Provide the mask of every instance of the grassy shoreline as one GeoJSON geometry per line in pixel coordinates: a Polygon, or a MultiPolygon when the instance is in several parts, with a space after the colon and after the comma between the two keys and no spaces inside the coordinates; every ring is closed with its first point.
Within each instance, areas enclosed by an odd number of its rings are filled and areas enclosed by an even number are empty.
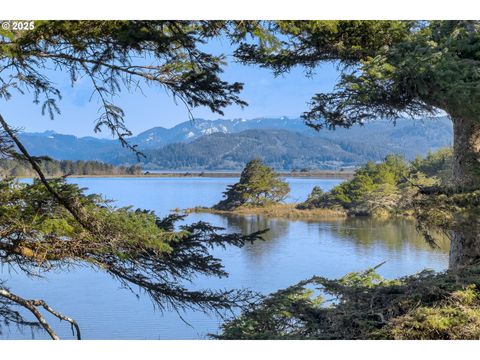
{"type": "Polygon", "coordinates": [[[343,219],[347,217],[347,213],[345,211],[341,211],[328,209],[298,209],[295,207],[299,204],[275,204],[263,207],[253,207],[245,206],[239,207],[233,210],[218,210],[206,207],[196,207],[182,210],[182,212],[186,214],[193,213],[208,213],[224,215],[240,215],[244,216],[249,215],[261,215],[269,217],[304,220],[312,220],[319,219],[323,220],[332,219],[343,219]]]}

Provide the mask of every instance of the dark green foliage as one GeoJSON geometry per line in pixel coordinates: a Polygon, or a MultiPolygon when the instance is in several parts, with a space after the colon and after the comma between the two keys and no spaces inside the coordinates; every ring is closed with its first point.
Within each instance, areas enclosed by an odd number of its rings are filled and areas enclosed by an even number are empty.
{"type": "MultiPolygon", "coordinates": [[[[45,175],[50,176],[79,175],[137,175],[142,173],[141,168],[134,165],[126,167],[124,166],[117,167],[112,165],[95,161],[77,161],[63,160],[59,161],[55,160],[46,160],[41,162],[40,161],[40,166],[45,175]]],[[[25,176],[32,177],[38,175],[27,162],[23,162],[18,160],[0,159],[0,176],[7,177],[14,176],[12,177],[25,176]]]]}
{"type": "MultiPolygon", "coordinates": [[[[281,74],[298,65],[306,67],[307,74],[313,72],[320,63],[336,62],[341,73],[338,81],[332,92],[315,94],[310,103],[310,108],[303,116],[308,125],[319,131],[323,126],[332,129],[343,127],[348,128],[379,117],[392,119],[394,122],[406,114],[415,117],[421,115],[438,113],[440,109],[447,113],[452,120],[454,128],[453,165],[452,184],[461,192],[478,190],[480,182],[480,124],[478,117],[480,110],[480,73],[477,68],[480,57],[480,20],[429,21],[280,21],[269,23],[271,31],[282,34],[282,41],[273,45],[263,42],[242,44],[236,53],[237,58],[246,63],[253,63],[270,68],[277,74],[281,74]]],[[[478,247],[479,233],[475,229],[476,234],[467,241],[464,235],[456,238],[453,249],[470,247],[467,253],[478,247]]]]}
{"type": "MultiPolygon", "coordinates": [[[[480,190],[468,191],[458,191],[455,187],[434,185],[420,189],[412,204],[415,216],[418,221],[418,228],[429,243],[435,246],[439,233],[447,236],[451,239],[459,233],[468,235],[475,239],[476,233],[479,227],[480,211],[480,190]]],[[[473,264],[480,263],[480,257],[473,252],[479,249],[475,247],[467,253],[471,255],[473,264]]],[[[461,252],[465,255],[465,249],[461,252]]]]}
{"type": "Polygon", "coordinates": [[[35,102],[42,104],[42,113],[47,113],[52,117],[59,112],[56,101],[61,95],[59,88],[45,73],[46,69],[54,68],[70,75],[72,85],[76,84],[78,79],[85,77],[91,84],[92,89],[102,105],[95,126],[96,132],[106,127],[123,145],[135,150],[126,139],[131,133],[124,123],[124,111],[111,100],[123,90],[134,90],[143,84],[161,86],[177,99],[190,108],[200,106],[208,107],[211,111],[221,114],[224,107],[234,104],[247,105],[238,96],[243,84],[237,82],[229,83],[220,78],[224,61],[224,56],[214,56],[201,50],[201,46],[209,39],[216,37],[225,32],[228,24],[222,21],[35,21],[35,29],[27,31],[0,31],[0,60],[2,64],[0,98],[10,99],[14,91],[31,90],[35,102]]]}
{"type": "Polygon", "coordinates": [[[445,148],[439,150],[435,152],[429,152],[426,157],[422,160],[419,156],[412,162],[412,166],[414,170],[421,172],[427,176],[434,176],[440,179],[442,185],[451,185],[452,181],[452,160],[453,152],[451,148],[445,148]]]}
{"type": "MultiPolygon", "coordinates": [[[[378,117],[397,119],[402,115],[432,114],[441,108],[452,117],[455,125],[454,170],[455,190],[412,184],[424,198],[413,206],[439,212],[435,224],[457,229],[459,225],[478,221],[478,147],[480,96],[478,65],[480,42],[478,21],[283,21],[266,23],[266,27],[281,36],[277,40],[256,22],[230,23],[217,21],[39,21],[31,32],[0,31],[0,60],[2,64],[0,98],[9,99],[15,91],[32,93],[35,102],[52,117],[59,112],[56,101],[62,95],[56,85],[47,75],[50,68],[68,73],[74,85],[80,77],[88,79],[102,106],[94,131],[107,127],[127,148],[137,151],[126,139],[131,134],[124,122],[125,114],[112,100],[124,89],[133,90],[143,83],[161,86],[188,107],[205,106],[220,114],[225,106],[245,104],[238,96],[243,84],[223,81],[220,77],[225,59],[201,51],[204,42],[225,32],[234,40],[243,40],[248,33],[257,36],[258,44],[244,43],[235,54],[239,60],[272,68],[279,74],[299,64],[312,71],[320,62],[338,61],[341,72],[340,80],[332,93],[315,95],[304,117],[313,128],[350,127],[378,117]]],[[[46,181],[38,169],[42,182],[24,186],[9,180],[0,182],[0,260],[30,274],[32,269],[50,269],[84,262],[103,269],[126,285],[136,284],[158,303],[179,307],[191,306],[203,309],[228,309],[251,298],[251,293],[240,292],[190,291],[182,285],[197,273],[224,276],[218,261],[207,254],[208,247],[224,244],[240,245],[259,236],[219,235],[217,229],[202,223],[172,231],[173,218],[161,220],[151,212],[126,208],[113,209],[96,196],[85,196],[81,190],[60,180],[46,181]]],[[[338,297],[339,304],[325,311],[317,309],[317,299],[309,300],[303,283],[281,299],[280,307],[269,305],[254,322],[247,322],[247,336],[304,338],[357,338],[397,336],[394,330],[381,334],[390,319],[407,316],[396,329],[407,338],[441,333],[443,338],[478,337],[476,290],[434,297],[446,288],[441,284],[431,289],[423,277],[398,283],[385,281],[370,271],[351,275],[336,283],[317,277],[312,281],[338,297]],[[456,295],[461,297],[461,306],[472,306],[463,313],[452,307],[456,295]],[[430,323],[433,330],[409,335],[430,323]],[[418,304],[427,308],[435,306],[443,307],[439,312],[418,308],[418,304]],[[465,329],[473,329],[471,333],[462,333],[462,324],[465,329]],[[432,316],[441,322],[424,321],[432,316]]],[[[383,164],[366,164],[352,181],[328,194],[333,204],[360,212],[372,212],[386,192],[391,195],[385,208],[396,202],[405,170],[400,160],[391,157],[383,164]]],[[[262,168],[263,177],[250,176],[226,191],[225,208],[246,204],[261,205],[284,198],[289,188],[273,175],[265,185],[265,176],[272,173],[262,168]]],[[[7,138],[0,134],[0,153],[27,160],[35,167],[36,162],[21,145],[0,115],[7,138]],[[15,154],[10,140],[14,141],[22,154],[15,154]]],[[[468,258],[469,250],[478,248],[478,228],[473,235],[457,242],[453,250],[460,248],[468,263],[479,258],[477,253],[468,258]]],[[[447,277],[447,289],[457,292],[459,281],[447,277]]],[[[234,337],[244,337],[243,323],[234,326],[234,337]]],[[[460,274],[464,285],[477,284],[465,274],[460,274]]],[[[14,305],[2,300],[0,312],[14,319],[3,307],[14,305]]],[[[423,179],[416,170],[408,183],[423,179]]]]}
{"type": "Polygon", "coordinates": [[[311,71],[320,63],[336,61],[340,63],[341,75],[334,92],[317,94],[312,98],[311,109],[304,115],[311,125],[318,128],[324,125],[329,127],[348,126],[378,117],[397,118],[406,113],[413,115],[433,113],[437,107],[453,114],[479,114],[479,90],[476,85],[480,79],[477,68],[479,42],[478,21],[278,21],[270,25],[273,31],[282,34],[285,39],[278,47],[260,44],[243,44],[236,52],[237,58],[246,63],[254,63],[271,68],[278,74],[283,73],[298,65],[304,66],[311,71]]]}
{"type": "Polygon", "coordinates": [[[371,214],[376,210],[382,209],[391,210],[398,206],[400,187],[406,180],[409,174],[409,166],[402,157],[393,155],[388,155],[383,162],[376,164],[370,162],[365,165],[355,172],[353,179],[346,181],[335,187],[326,194],[314,188],[307,201],[299,205],[300,208],[342,208],[347,210],[354,214],[361,215],[366,215],[371,214]]]}
{"type": "MultiPolygon", "coordinates": [[[[220,234],[223,229],[201,222],[183,226],[176,230],[174,225],[184,217],[174,215],[161,219],[149,210],[111,207],[110,202],[97,195],[84,195],[83,190],[62,180],[53,180],[49,183],[65,199],[75,204],[82,210],[81,215],[91,227],[86,229],[61,205],[54,200],[41,182],[36,180],[31,184],[21,184],[11,179],[0,181],[0,257],[2,264],[15,266],[28,274],[38,276],[39,271],[49,271],[67,266],[90,266],[105,271],[131,289],[132,284],[148,294],[160,309],[171,306],[177,309],[188,308],[203,310],[226,310],[246,303],[254,298],[255,294],[246,290],[189,290],[184,284],[199,275],[223,277],[228,275],[219,260],[210,254],[211,248],[221,246],[240,246],[260,238],[261,232],[245,236],[238,234],[220,234]]],[[[13,307],[13,303],[2,300],[0,304],[0,315],[13,307]]],[[[23,323],[23,318],[10,318],[13,313],[1,321],[23,323]]]]}
{"type": "Polygon", "coordinates": [[[288,194],[290,190],[289,186],[285,181],[281,180],[277,174],[260,160],[255,159],[248,162],[241,174],[239,182],[229,186],[224,193],[225,199],[213,207],[218,210],[230,210],[243,205],[260,206],[264,206],[282,201],[288,194]]]}
{"type": "Polygon", "coordinates": [[[326,194],[319,186],[315,186],[312,190],[308,197],[306,201],[298,205],[297,204],[297,208],[302,209],[307,209],[320,208],[325,207],[327,199],[326,198],[326,194]]]}
{"type": "Polygon", "coordinates": [[[325,193],[316,187],[305,202],[298,205],[299,208],[340,208],[349,211],[351,215],[372,215],[381,216],[415,211],[419,204],[419,199],[427,200],[420,196],[422,192],[435,186],[450,186],[452,175],[452,149],[444,148],[427,154],[425,158],[418,157],[408,164],[402,157],[391,155],[387,156],[383,162],[376,164],[370,162],[356,171],[353,179],[344,182],[325,193]]]}
{"type": "Polygon", "coordinates": [[[373,268],[363,272],[348,274],[337,281],[317,276],[265,297],[261,303],[253,305],[239,316],[222,325],[222,333],[213,337],[223,339],[373,339],[480,339],[480,268],[464,269],[457,273],[436,273],[426,270],[418,274],[394,280],[383,279],[373,268]]]}
{"type": "MultiPolygon", "coordinates": [[[[18,183],[11,179],[0,180],[0,260],[2,265],[12,266],[31,275],[58,268],[86,264],[106,271],[129,289],[133,284],[149,295],[158,307],[171,306],[176,309],[188,307],[203,310],[225,310],[245,303],[254,295],[248,291],[189,290],[183,285],[198,275],[226,276],[219,260],[207,253],[212,247],[229,245],[242,246],[245,242],[257,239],[259,235],[217,234],[221,229],[202,223],[182,227],[180,231],[174,231],[172,223],[181,218],[159,219],[151,211],[113,208],[98,195],[84,195],[83,190],[60,179],[47,180],[39,162],[45,160],[31,155],[1,113],[0,157],[28,162],[40,179],[31,185],[18,183]]],[[[127,140],[131,133],[125,123],[125,113],[114,101],[122,90],[135,91],[146,85],[160,86],[189,109],[202,105],[219,114],[229,105],[247,105],[238,96],[243,84],[236,82],[230,83],[220,78],[225,62],[223,56],[214,56],[201,50],[205,42],[227,31],[228,23],[221,21],[35,21],[34,29],[28,31],[0,30],[0,99],[9,100],[15,94],[32,94],[34,103],[41,105],[41,112],[52,117],[60,112],[56,101],[61,98],[60,88],[50,76],[53,70],[69,74],[73,87],[81,79],[86,79],[100,104],[99,114],[94,127],[95,133],[105,128],[125,146],[140,157],[141,153],[127,140]]],[[[41,306],[59,318],[42,301],[32,302],[9,292],[1,281],[0,294],[0,313],[6,316],[4,324],[10,321],[27,324],[15,316],[14,306],[23,306],[33,313],[42,327],[54,340],[58,337],[34,306],[41,306]]],[[[54,161],[43,165],[47,171],[56,172],[54,161]]]]}
{"type": "MultiPolygon", "coordinates": [[[[471,266],[479,263],[479,210],[478,193],[480,174],[479,150],[480,76],[478,69],[480,42],[480,21],[279,21],[270,26],[283,35],[281,44],[245,44],[235,53],[241,61],[272,68],[278,75],[300,64],[312,72],[321,62],[337,62],[341,75],[333,92],[313,95],[310,110],[304,114],[307,124],[318,130],[322,128],[350,127],[378,117],[396,120],[405,114],[413,116],[436,113],[440,109],[448,113],[454,122],[453,186],[438,185],[444,179],[432,179],[416,169],[408,174],[406,191],[416,214],[421,216],[420,223],[431,221],[433,225],[453,234],[449,263],[456,272],[436,275],[425,273],[392,284],[376,277],[371,278],[372,271],[354,275],[354,282],[349,277],[336,281],[316,277],[286,290],[273,296],[224,327],[224,338],[311,338],[315,339],[336,338],[345,339],[388,338],[479,339],[480,333],[479,271],[471,266]],[[334,295],[338,302],[329,308],[314,306],[304,297],[306,285],[320,285],[326,293],[334,295]]],[[[338,205],[349,208],[357,207],[363,202],[374,204],[384,199],[385,189],[375,194],[381,187],[388,189],[394,200],[401,185],[396,180],[397,171],[377,178],[377,169],[370,164],[347,185],[334,189],[330,194],[338,205]]],[[[422,166],[425,171],[433,170],[431,166],[422,166]]]]}

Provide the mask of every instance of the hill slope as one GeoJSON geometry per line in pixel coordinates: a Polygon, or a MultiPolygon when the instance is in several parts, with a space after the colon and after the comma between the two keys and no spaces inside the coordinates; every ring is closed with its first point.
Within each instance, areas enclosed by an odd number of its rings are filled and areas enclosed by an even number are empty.
{"type": "MultiPolygon", "coordinates": [[[[446,118],[439,118],[419,120],[400,120],[395,127],[391,122],[382,120],[351,128],[332,131],[324,130],[317,132],[307,126],[299,119],[277,118],[263,118],[248,120],[198,120],[182,123],[170,129],[156,127],[129,139],[132,144],[137,144],[139,149],[146,153],[147,157],[143,164],[146,168],[157,169],[233,169],[238,170],[253,157],[259,157],[278,169],[309,168],[327,168],[353,166],[370,160],[379,161],[388,153],[399,153],[409,159],[440,147],[451,145],[452,139],[452,123],[446,118]]],[[[21,133],[20,138],[33,155],[47,155],[58,160],[95,160],[115,164],[133,164],[138,161],[132,153],[122,148],[117,141],[90,137],[79,138],[71,135],[64,135],[51,132],[43,133],[21,133]]]]}
{"type": "MultiPolygon", "coordinates": [[[[301,133],[284,130],[268,129],[264,130],[248,130],[233,134],[217,133],[201,137],[189,143],[183,143],[171,144],[157,150],[150,150],[144,151],[147,157],[142,164],[145,168],[157,169],[212,170],[240,170],[251,158],[259,158],[269,165],[279,170],[288,170],[305,168],[328,169],[356,166],[371,160],[380,162],[388,153],[396,153],[404,155],[407,159],[412,159],[418,154],[424,154],[430,150],[449,145],[449,141],[436,138],[432,141],[433,131],[420,131],[414,134],[405,134],[400,136],[385,134],[371,138],[359,137],[350,140],[336,139],[329,139],[319,136],[307,136],[301,133]]],[[[119,158],[114,163],[129,163],[133,159],[119,158]]]]}

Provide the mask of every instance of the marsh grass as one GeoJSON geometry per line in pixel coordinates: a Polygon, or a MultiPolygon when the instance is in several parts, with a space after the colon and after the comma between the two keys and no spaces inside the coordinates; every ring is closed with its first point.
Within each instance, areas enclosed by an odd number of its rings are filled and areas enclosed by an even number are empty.
{"type": "Polygon", "coordinates": [[[205,207],[197,207],[184,210],[185,213],[208,213],[230,215],[262,215],[268,217],[311,220],[318,219],[333,219],[344,218],[348,215],[345,211],[339,210],[317,208],[311,209],[298,209],[296,204],[270,204],[262,207],[250,206],[240,206],[230,210],[221,210],[205,207]]]}

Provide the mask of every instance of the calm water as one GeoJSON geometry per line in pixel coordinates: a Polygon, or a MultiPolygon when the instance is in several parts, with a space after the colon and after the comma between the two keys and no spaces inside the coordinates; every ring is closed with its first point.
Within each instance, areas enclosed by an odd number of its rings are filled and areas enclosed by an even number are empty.
{"type": "MultiPolygon", "coordinates": [[[[428,268],[439,270],[446,269],[448,262],[448,244],[443,244],[440,249],[431,250],[415,232],[414,224],[406,220],[388,221],[356,219],[323,222],[297,221],[264,218],[260,216],[237,217],[208,214],[191,214],[185,219],[187,223],[203,220],[231,231],[247,233],[264,228],[272,229],[265,236],[265,241],[246,246],[242,249],[232,248],[214,250],[214,254],[222,259],[230,276],[224,279],[200,278],[191,286],[201,288],[249,288],[266,294],[288,286],[315,274],[335,278],[348,272],[362,270],[386,261],[378,272],[389,278],[410,274],[428,268]]],[[[217,333],[221,319],[209,314],[187,312],[180,314],[189,324],[184,323],[174,311],[158,312],[145,294],[137,297],[103,272],[84,268],[63,272],[50,273],[43,279],[28,279],[14,269],[2,267],[2,279],[8,279],[7,285],[15,292],[23,297],[44,299],[55,309],[76,319],[81,327],[84,339],[204,339],[208,333],[217,333]]],[[[225,178],[84,178],[69,180],[89,189],[88,192],[102,193],[105,197],[116,200],[119,206],[130,205],[153,210],[162,215],[168,214],[171,209],[192,207],[197,205],[210,206],[219,201],[226,186],[238,179],[225,178]]],[[[288,180],[292,190],[288,201],[303,201],[316,184],[326,190],[342,181],[333,179],[307,179],[293,178],[288,180]]],[[[2,329],[1,339],[47,338],[44,333],[12,328],[2,329]]],[[[67,339],[72,338],[70,327],[66,324],[50,318],[53,326],[61,337],[67,339]]]]}

